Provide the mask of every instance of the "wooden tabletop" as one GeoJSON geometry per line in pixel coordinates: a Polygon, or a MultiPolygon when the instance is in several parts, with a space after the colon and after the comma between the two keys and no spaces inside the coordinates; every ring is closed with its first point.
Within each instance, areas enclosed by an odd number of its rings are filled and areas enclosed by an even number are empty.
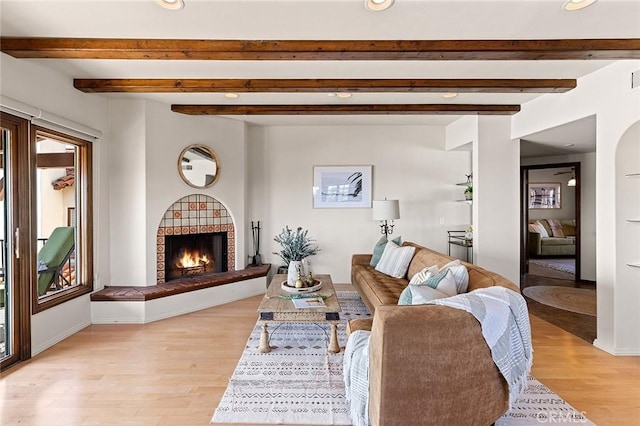
{"type": "Polygon", "coordinates": [[[266,294],[262,300],[258,308],[258,313],[267,312],[298,312],[318,313],[341,312],[341,308],[336,295],[330,275],[326,274],[313,275],[314,277],[322,282],[322,286],[320,290],[310,293],[303,293],[307,295],[314,295],[323,296],[326,306],[314,308],[296,308],[291,300],[285,297],[294,294],[286,291],[281,288],[281,284],[287,280],[287,274],[278,274],[273,277],[266,294]],[[284,295],[285,298],[279,297],[284,295]]]}

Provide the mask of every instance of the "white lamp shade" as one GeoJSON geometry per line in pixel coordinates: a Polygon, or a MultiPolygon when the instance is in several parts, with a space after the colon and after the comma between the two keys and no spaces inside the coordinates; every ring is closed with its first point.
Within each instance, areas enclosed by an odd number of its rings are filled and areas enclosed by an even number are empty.
{"type": "Polygon", "coordinates": [[[569,180],[567,185],[570,187],[575,187],[577,183],[575,176],[572,176],[569,180]]]}
{"type": "Polygon", "coordinates": [[[399,200],[373,200],[373,220],[392,220],[400,218],[399,209],[399,200]]]}

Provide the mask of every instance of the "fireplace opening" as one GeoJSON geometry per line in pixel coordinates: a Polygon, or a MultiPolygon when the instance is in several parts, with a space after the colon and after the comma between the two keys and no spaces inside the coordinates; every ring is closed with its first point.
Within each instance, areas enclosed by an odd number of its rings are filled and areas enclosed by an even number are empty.
{"type": "Polygon", "coordinates": [[[208,273],[224,272],[228,271],[227,260],[227,232],[217,232],[215,233],[207,233],[180,235],[173,235],[165,236],[165,281],[169,281],[181,278],[208,273]]]}

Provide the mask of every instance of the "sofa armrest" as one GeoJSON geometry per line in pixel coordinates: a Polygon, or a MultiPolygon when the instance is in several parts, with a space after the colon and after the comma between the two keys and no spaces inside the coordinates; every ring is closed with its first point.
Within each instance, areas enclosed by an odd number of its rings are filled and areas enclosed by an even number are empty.
{"type": "Polygon", "coordinates": [[[483,337],[479,323],[471,314],[461,310],[438,305],[404,306],[383,305],[378,307],[374,316],[370,344],[370,378],[369,413],[372,425],[410,425],[417,424],[424,419],[437,419],[437,424],[468,424],[470,418],[474,419],[474,424],[491,424],[508,410],[508,386],[494,363],[489,349],[483,337]],[[416,395],[428,395],[429,404],[416,404],[416,395]]]}
{"type": "Polygon", "coordinates": [[[539,233],[533,232],[529,232],[529,242],[528,240],[529,248],[529,254],[538,255],[540,255],[542,251],[541,246],[541,234],[539,233]]]}
{"type": "Polygon", "coordinates": [[[372,258],[372,254],[356,254],[352,255],[352,265],[360,264],[364,264],[366,265],[370,264],[371,258],[372,258]]]}

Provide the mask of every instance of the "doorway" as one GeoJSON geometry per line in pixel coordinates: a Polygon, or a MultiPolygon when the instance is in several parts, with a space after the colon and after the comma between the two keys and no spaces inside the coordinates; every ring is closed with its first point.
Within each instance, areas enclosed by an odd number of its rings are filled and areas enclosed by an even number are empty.
{"type": "Polygon", "coordinates": [[[522,202],[521,216],[522,225],[521,275],[531,274],[579,282],[581,278],[580,238],[581,234],[580,211],[580,190],[581,174],[580,162],[559,163],[521,166],[522,182],[521,198],[522,202]]]}

